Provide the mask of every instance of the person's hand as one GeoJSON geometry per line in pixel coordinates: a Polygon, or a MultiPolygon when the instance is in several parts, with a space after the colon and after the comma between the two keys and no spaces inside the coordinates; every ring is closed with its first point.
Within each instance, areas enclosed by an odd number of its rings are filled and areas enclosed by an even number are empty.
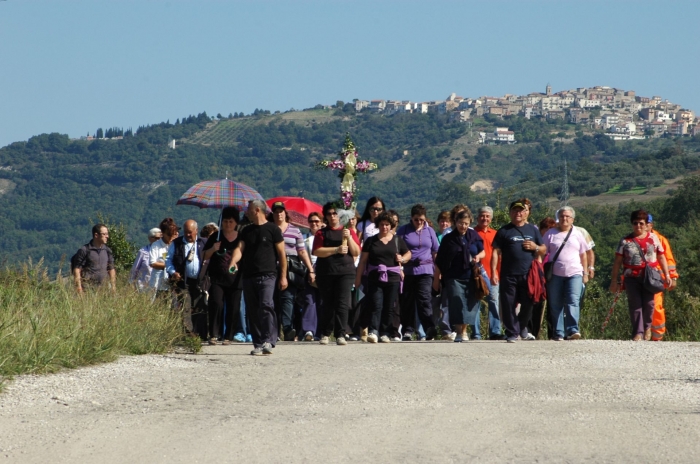
{"type": "Polygon", "coordinates": [[[499,285],[500,280],[497,272],[493,272],[492,274],[493,276],[491,280],[492,285],[496,285],[495,286],[499,285]]]}
{"type": "Polygon", "coordinates": [[[316,276],[314,272],[310,272],[309,275],[309,283],[312,284],[316,281],[316,276]]]}
{"type": "Polygon", "coordinates": [[[611,283],[609,289],[611,293],[616,293],[620,290],[618,282],[614,281],[612,282],[611,283]]]}
{"type": "Polygon", "coordinates": [[[396,257],[395,257],[397,264],[402,265],[403,263],[403,258],[401,254],[396,254],[396,257]]]}
{"type": "Polygon", "coordinates": [[[343,238],[348,239],[348,241],[351,237],[351,234],[349,229],[345,228],[343,230],[343,238]]]}
{"type": "Polygon", "coordinates": [[[181,275],[177,272],[176,272],[171,275],[171,279],[174,281],[178,281],[181,280],[181,275]]]}
{"type": "Polygon", "coordinates": [[[83,290],[82,286],[80,286],[76,287],[76,289],[77,293],[81,295],[83,294],[83,290]]]}
{"type": "Polygon", "coordinates": [[[286,276],[282,276],[279,280],[279,284],[278,285],[280,290],[283,291],[288,287],[288,282],[286,276]]]}
{"type": "Polygon", "coordinates": [[[589,275],[584,274],[582,280],[585,285],[589,280],[589,275]]]}
{"type": "Polygon", "coordinates": [[[666,276],[666,287],[670,289],[673,283],[673,278],[672,280],[670,276],[666,276]]]}
{"type": "Polygon", "coordinates": [[[677,280],[675,279],[671,279],[671,283],[668,288],[670,290],[676,288],[677,284],[677,280]]]}
{"type": "Polygon", "coordinates": [[[438,281],[434,281],[432,287],[433,290],[438,293],[440,292],[440,282],[438,281]]]}
{"type": "Polygon", "coordinates": [[[212,249],[216,252],[218,252],[221,246],[221,242],[217,242],[213,244],[212,249]]]}
{"type": "Polygon", "coordinates": [[[338,247],[337,248],[337,253],[340,254],[344,255],[348,253],[348,246],[340,246],[338,247]]]}

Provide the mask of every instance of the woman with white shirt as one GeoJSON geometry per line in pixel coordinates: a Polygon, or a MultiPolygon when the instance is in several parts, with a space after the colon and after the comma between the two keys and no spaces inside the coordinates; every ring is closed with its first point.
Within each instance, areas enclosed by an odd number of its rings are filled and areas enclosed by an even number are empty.
{"type": "Polygon", "coordinates": [[[170,244],[179,234],[179,228],[176,224],[173,218],[166,218],[161,221],[159,227],[162,232],[162,238],[152,244],[149,253],[149,263],[153,271],[152,271],[149,285],[154,290],[156,294],[166,296],[169,292],[170,288],[168,280],[168,276],[165,270],[167,255],[170,244]]]}
{"type": "Polygon", "coordinates": [[[575,215],[574,209],[569,206],[563,206],[558,213],[558,224],[547,231],[543,237],[543,242],[546,247],[549,258],[548,262],[553,264],[553,276],[546,284],[549,308],[549,322],[554,329],[553,340],[560,341],[564,339],[575,340],[581,338],[579,326],[580,299],[582,287],[588,280],[587,261],[586,257],[587,245],[584,238],[573,226],[575,215]]]}

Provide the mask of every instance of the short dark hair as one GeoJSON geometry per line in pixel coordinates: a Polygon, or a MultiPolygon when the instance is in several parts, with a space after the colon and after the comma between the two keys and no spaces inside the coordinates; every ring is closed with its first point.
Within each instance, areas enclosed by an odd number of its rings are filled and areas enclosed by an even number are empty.
{"type": "Polygon", "coordinates": [[[456,217],[457,213],[466,209],[470,209],[464,204],[456,204],[450,211],[450,219],[453,224],[457,223],[456,222],[456,217]]]}
{"type": "Polygon", "coordinates": [[[396,227],[396,220],[395,222],[393,215],[389,212],[385,211],[381,213],[375,218],[375,219],[374,223],[377,228],[379,228],[380,223],[384,221],[388,222],[392,228],[396,227]]]}
{"type": "Polygon", "coordinates": [[[630,218],[630,222],[634,222],[637,220],[643,220],[646,224],[648,221],[648,217],[649,215],[647,211],[642,209],[640,209],[632,212],[630,218]]]}
{"type": "Polygon", "coordinates": [[[451,222],[452,222],[450,211],[446,210],[444,210],[440,212],[436,220],[438,223],[443,220],[447,220],[451,222]]]}
{"type": "Polygon", "coordinates": [[[556,226],[556,221],[552,218],[550,217],[546,217],[539,222],[539,227],[540,231],[541,231],[545,229],[549,229],[556,226]]]}
{"type": "Polygon", "coordinates": [[[218,231],[218,227],[217,225],[213,223],[208,223],[210,224],[205,225],[200,232],[200,237],[205,238],[207,238],[214,233],[218,231]]]}
{"type": "Polygon", "coordinates": [[[99,234],[101,233],[101,229],[103,228],[107,228],[107,226],[105,224],[99,223],[95,225],[94,225],[92,229],[92,235],[99,234]]]}
{"type": "Polygon", "coordinates": [[[471,223],[473,219],[473,215],[468,207],[464,209],[460,210],[455,214],[455,218],[454,223],[467,217],[469,218],[469,222],[471,223]]]}
{"type": "Polygon", "coordinates": [[[307,220],[310,221],[313,217],[317,217],[321,220],[323,220],[323,214],[315,211],[313,212],[312,212],[308,215],[307,220]]]}
{"type": "Polygon", "coordinates": [[[180,228],[176,224],[173,218],[170,217],[163,219],[160,223],[159,227],[163,234],[167,234],[168,236],[172,236],[180,228]]]}
{"type": "Polygon", "coordinates": [[[323,217],[325,218],[330,210],[337,210],[336,204],[333,202],[327,202],[327,203],[323,205],[323,210],[322,208],[323,213],[323,217]]]}
{"type": "Polygon", "coordinates": [[[227,206],[229,207],[225,207],[222,211],[222,220],[227,219],[231,219],[231,218],[235,219],[236,223],[239,223],[240,219],[240,211],[234,206],[227,206]]]}
{"type": "Polygon", "coordinates": [[[411,209],[410,216],[412,217],[417,215],[421,216],[422,215],[426,215],[427,210],[426,209],[422,204],[415,204],[411,209]]]}

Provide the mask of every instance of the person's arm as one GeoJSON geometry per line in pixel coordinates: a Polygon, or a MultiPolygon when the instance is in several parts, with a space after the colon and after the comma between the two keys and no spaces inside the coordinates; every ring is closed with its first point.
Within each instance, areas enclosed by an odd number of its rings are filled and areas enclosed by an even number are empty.
{"type": "Polygon", "coordinates": [[[500,257],[502,251],[498,248],[494,248],[493,251],[490,265],[491,267],[491,281],[493,285],[499,285],[500,277],[498,273],[498,264],[500,257]]]}
{"type": "Polygon", "coordinates": [[[220,241],[216,241],[210,248],[206,249],[205,249],[203,257],[204,260],[209,260],[215,253],[219,251],[221,246],[221,242],[220,241]]]}
{"type": "Polygon", "coordinates": [[[353,232],[347,229],[344,229],[344,237],[347,237],[348,249],[349,254],[354,258],[360,255],[361,250],[358,244],[353,236],[353,232]]]}
{"type": "Polygon", "coordinates": [[[314,269],[308,254],[307,255],[306,249],[302,250],[297,250],[300,257],[304,263],[306,265],[309,272],[309,282],[312,283],[314,282],[316,277],[314,269]]]}
{"type": "Polygon", "coordinates": [[[175,240],[169,244],[167,255],[165,262],[165,270],[168,275],[175,281],[179,281],[182,276],[175,269],[173,265],[172,261],[175,251],[175,240]]]}
{"type": "Polygon", "coordinates": [[[664,254],[659,254],[657,259],[661,265],[662,270],[665,278],[665,282],[668,288],[669,287],[670,287],[673,281],[670,275],[666,258],[664,254]]]}
{"type": "Polygon", "coordinates": [[[159,261],[163,257],[156,253],[162,249],[158,248],[154,250],[152,249],[149,254],[149,263],[152,269],[159,270],[165,270],[165,261],[159,261]]]}
{"type": "Polygon", "coordinates": [[[355,284],[355,288],[359,288],[361,284],[361,280],[365,270],[369,256],[369,252],[362,252],[361,255],[357,270],[356,271],[355,284]]]}
{"type": "Polygon", "coordinates": [[[75,286],[78,293],[82,293],[83,291],[82,284],[82,280],[81,273],[82,269],[78,267],[76,267],[73,272],[75,286]]]}
{"type": "Polygon", "coordinates": [[[580,261],[582,266],[583,272],[583,277],[582,275],[583,283],[585,284],[589,281],[590,277],[590,275],[588,271],[587,270],[587,254],[585,251],[584,253],[580,253],[580,261]]]}
{"type": "Polygon", "coordinates": [[[278,256],[278,260],[280,265],[280,273],[278,281],[278,286],[281,291],[285,290],[288,286],[287,275],[287,261],[286,257],[284,241],[282,241],[275,244],[275,248],[278,256]]]}
{"type": "Polygon", "coordinates": [[[611,282],[609,289],[612,293],[616,293],[620,291],[620,286],[618,280],[620,267],[622,266],[623,260],[623,256],[619,254],[616,254],[612,269],[611,282]]]}
{"type": "Polygon", "coordinates": [[[440,270],[436,263],[434,266],[434,270],[432,287],[435,292],[439,292],[440,290],[441,271],[440,270]]]}
{"type": "MultiPolygon", "coordinates": [[[[229,268],[229,273],[236,272],[231,270],[236,269],[236,266],[242,257],[242,253],[244,252],[245,244],[243,241],[240,241],[237,247],[233,250],[231,262],[229,268]]],[[[285,261],[286,264],[286,258],[285,261]]]]}
{"type": "Polygon", "coordinates": [[[589,280],[594,278],[595,274],[595,254],[593,249],[591,247],[586,253],[587,263],[587,267],[589,275],[589,280]]]}
{"type": "Polygon", "coordinates": [[[111,288],[113,292],[116,291],[116,270],[114,269],[112,269],[108,271],[110,279],[111,284],[111,288]]]}
{"type": "Polygon", "coordinates": [[[128,282],[130,284],[134,283],[138,276],[139,270],[141,266],[143,259],[143,254],[140,250],[139,253],[136,259],[133,264],[129,275],[128,282]]]}

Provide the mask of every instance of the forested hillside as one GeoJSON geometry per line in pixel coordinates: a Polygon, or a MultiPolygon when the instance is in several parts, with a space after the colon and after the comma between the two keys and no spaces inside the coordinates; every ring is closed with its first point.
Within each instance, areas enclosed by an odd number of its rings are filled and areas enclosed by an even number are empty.
{"type": "MultiPolygon", "coordinates": [[[[568,161],[570,193],[580,196],[595,195],[610,191],[634,191],[641,193],[668,180],[700,169],[700,140],[693,138],[614,142],[602,134],[580,131],[580,126],[517,117],[476,119],[471,127],[439,115],[392,115],[355,114],[347,106],[334,109],[320,109],[271,115],[261,111],[254,116],[212,119],[204,113],[171,123],[162,123],[125,132],[123,139],[73,140],[61,134],[44,134],[0,148],[0,244],[3,259],[8,265],[44,257],[48,265],[54,269],[63,255],[71,255],[79,245],[88,241],[90,226],[99,213],[126,226],[131,239],[137,243],[145,242],[145,232],[164,217],[173,216],[180,222],[190,216],[202,222],[216,219],[216,211],[174,206],[177,199],[188,187],[202,180],[222,178],[226,175],[256,188],[265,197],[300,194],[321,203],[336,197],[337,176],[312,168],[319,159],[334,157],[348,131],[359,148],[360,158],[379,163],[380,170],[360,180],[360,203],[373,194],[381,195],[391,207],[405,213],[412,203],[422,202],[430,207],[432,217],[438,208],[465,201],[474,207],[485,202],[494,205],[521,194],[531,197],[544,212],[548,199],[559,195],[563,179],[563,159],[568,161]],[[476,141],[478,131],[493,131],[496,126],[514,129],[518,143],[510,146],[479,146],[476,141]],[[473,192],[469,187],[481,180],[496,190],[473,192]],[[177,149],[168,148],[170,139],[177,140],[177,149]]],[[[116,127],[110,134],[122,134],[116,127]]]]}

